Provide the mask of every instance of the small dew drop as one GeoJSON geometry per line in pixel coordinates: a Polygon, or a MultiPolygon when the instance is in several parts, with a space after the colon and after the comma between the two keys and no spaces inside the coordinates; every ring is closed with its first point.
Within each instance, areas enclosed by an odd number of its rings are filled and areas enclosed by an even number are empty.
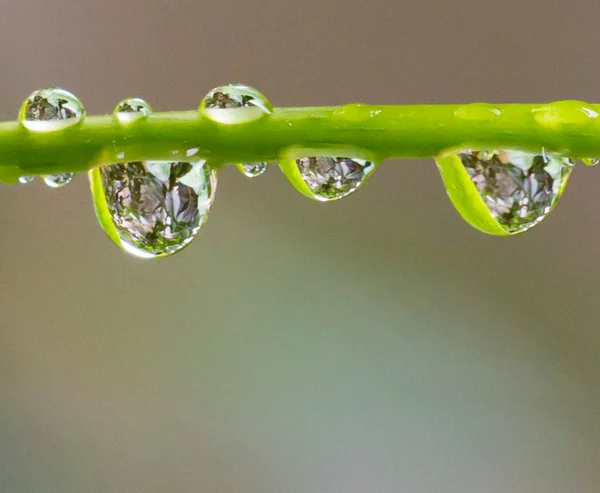
{"type": "Polygon", "coordinates": [[[141,258],[152,258],[173,255],[189,245],[207,220],[214,197],[217,182],[216,173],[203,161],[193,162],[148,161],[126,163],[100,167],[90,172],[97,217],[108,236],[126,251],[141,258]]]}
{"type": "Polygon", "coordinates": [[[34,181],[35,177],[33,176],[22,176],[17,180],[22,184],[28,184],[34,181]]]}
{"type": "Polygon", "coordinates": [[[322,201],[330,201],[342,198],[354,192],[360,187],[375,168],[374,163],[363,159],[346,157],[317,156],[295,159],[298,170],[303,180],[309,188],[315,199],[322,201]]]}
{"type": "Polygon", "coordinates": [[[44,176],[43,178],[46,185],[52,188],[59,188],[64,186],[71,182],[74,176],[74,173],[60,173],[62,174],[48,175],[44,176]]]}
{"type": "Polygon", "coordinates": [[[122,125],[126,125],[147,117],[152,113],[152,109],[148,103],[142,99],[138,98],[126,98],[118,103],[113,113],[122,125]]]}
{"type": "Polygon", "coordinates": [[[573,168],[574,162],[567,158],[542,152],[538,154],[507,150],[485,155],[484,151],[464,152],[457,155],[464,166],[470,178],[491,214],[505,231],[515,233],[526,231],[541,221],[550,211],[560,196],[573,168]]]}
{"type": "Polygon", "coordinates": [[[229,84],[231,85],[221,86],[214,89],[203,99],[199,107],[200,111],[213,121],[224,124],[239,124],[254,121],[272,113],[273,109],[272,104],[260,92],[253,88],[242,84],[229,84]]]}
{"type": "Polygon", "coordinates": [[[74,125],[82,121],[85,116],[85,110],[83,105],[79,99],[68,91],[58,88],[50,88],[36,91],[27,98],[22,105],[19,114],[19,119],[23,126],[32,131],[39,132],[50,132],[60,130],[74,125]]]}
{"type": "Polygon", "coordinates": [[[268,166],[266,162],[256,162],[252,163],[243,163],[238,165],[238,169],[248,178],[254,178],[259,176],[265,173],[268,166]]]}

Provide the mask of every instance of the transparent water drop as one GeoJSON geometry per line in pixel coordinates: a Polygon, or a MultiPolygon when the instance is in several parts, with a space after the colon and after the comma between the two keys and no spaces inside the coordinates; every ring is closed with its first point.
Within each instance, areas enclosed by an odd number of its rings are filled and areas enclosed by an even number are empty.
{"type": "Polygon", "coordinates": [[[45,184],[53,188],[59,188],[66,185],[72,181],[74,174],[72,173],[60,173],[62,174],[48,175],[43,177],[45,184]]]}
{"type": "Polygon", "coordinates": [[[21,176],[18,181],[22,184],[27,184],[32,182],[35,178],[35,176],[21,176]]]}
{"type": "Polygon", "coordinates": [[[268,166],[266,162],[255,162],[253,163],[244,163],[237,165],[238,169],[247,177],[252,178],[257,177],[261,175],[266,172],[268,166]]]}
{"type": "Polygon", "coordinates": [[[224,124],[234,124],[245,123],[259,119],[273,112],[273,107],[269,101],[260,92],[253,88],[242,84],[231,84],[224,86],[219,86],[208,93],[202,101],[199,108],[204,114],[214,121],[224,124]]]}
{"type": "Polygon", "coordinates": [[[120,101],[115,108],[113,113],[120,123],[125,125],[145,118],[152,113],[152,108],[147,102],[139,98],[127,98],[120,101]]]}
{"type": "Polygon", "coordinates": [[[59,88],[49,88],[36,91],[27,98],[22,105],[19,114],[19,120],[27,129],[37,132],[50,132],[60,130],[74,125],[82,121],[85,116],[85,110],[83,105],[78,98],[66,90],[59,88]]]}
{"type": "Polygon", "coordinates": [[[178,252],[190,243],[207,220],[216,189],[216,173],[203,160],[194,163],[163,161],[132,162],[101,167],[90,172],[97,216],[107,235],[128,252],[144,259],[171,255],[178,252]]]}
{"type": "Polygon", "coordinates": [[[483,152],[472,151],[457,154],[470,178],[491,214],[505,231],[515,233],[526,231],[541,221],[550,211],[559,197],[573,168],[573,161],[564,157],[549,155],[544,152],[538,154],[519,151],[496,151],[490,156],[485,156],[483,152]]]}
{"type": "Polygon", "coordinates": [[[584,164],[588,165],[589,166],[598,166],[596,165],[600,164],[600,158],[583,158],[582,160],[584,164]]]}
{"type": "Polygon", "coordinates": [[[363,159],[344,157],[318,156],[314,157],[303,157],[295,160],[301,177],[309,188],[315,199],[322,201],[328,201],[340,199],[356,191],[375,168],[375,164],[363,159]]]}

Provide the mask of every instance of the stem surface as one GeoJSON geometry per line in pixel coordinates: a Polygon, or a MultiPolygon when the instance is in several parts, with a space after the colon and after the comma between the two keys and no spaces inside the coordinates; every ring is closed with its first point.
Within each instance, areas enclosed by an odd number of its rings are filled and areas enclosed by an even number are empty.
{"type": "Polygon", "coordinates": [[[211,158],[219,162],[241,162],[276,161],[292,148],[330,150],[340,156],[350,156],[357,150],[371,154],[380,160],[393,157],[410,158],[432,157],[455,149],[506,149],[558,153],[573,158],[600,156],[600,106],[579,101],[561,101],[547,104],[493,104],[374,106],[359,103],[335,107],[276,108],[272,114],[254,122],[226,125],[214,122],[198,111],[185,111],[154,113],[142,120],[124,126],[113,115],[89,116],[80,124],[57,131],[44,133],[27,130],[18,122],[0,122],[0,181],[13,182],[23,175],[51,174],[85,171],[99,165],[148,160],[168,160],[179,161],[211,158]]]}

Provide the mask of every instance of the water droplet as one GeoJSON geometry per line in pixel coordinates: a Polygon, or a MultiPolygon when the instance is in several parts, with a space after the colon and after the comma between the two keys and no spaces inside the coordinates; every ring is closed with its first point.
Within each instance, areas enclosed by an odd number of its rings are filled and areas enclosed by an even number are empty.
{"type": "Polygon", "coordinates": [[[266,162],[256,162],[254,163],[244,163],[237,165],[238,169],[247,177],[252,178],[257,177],[261,175],[266,171],[268,166],[266,162]]]}
{"type": "Polygon", "coordinates": [[[23,176],[19,177],[19,182],[22,184],[27,184],[32,182],[35,178],[35,176],[23,176]]]}
{"type": "Polygon", "coordinates": [[[272,113],[273,107],[269,101],[257,90],[248,86],[240,84],[231,84],[213,89],[202,101],[199,108],[204,114],[214,121],[224,124],[236,124],[245,123],[259,119],[264,116],[272,113]]]}
{"type": "Polygon", "coordinates": [[[60,173],[62,174],[51,175],[47,175],[43,177],[45,183],[50,187],[54,188],[58,188],[66,185],[72,181],[74,174],[72,173],[60,173]]]}
{"type": "Polygon", "coordinates": [[[497,151],[491,155],[484,156],[482,152],[461,152],[457,156],[467,172],[470,179],[492,216],[505,231],[512,234],[526,231],[541,221],[550,211],[561,194],[573,168],[573,162],[563,157],[544,153],[538,154],[519,151],[497,151]]]}
{"type": "Polygon", "coordinates": [[[190,243],[207,220],[217,184],[215,172],[203,160],[194,163],[186,162],[157,161],[133,162],[101,167],[91,171],[90,175],[97,217],[108,236],[125,250],[139,257],[148,258],[167,256],[178,252],[190,243]]]}
{"type": "Polygon", "coordinates": [[[363,159],[344,157],[317,156],[315,157],[304,157],[296,159],[295,162],[301,178],[308,187],[313,197],[320,201],[330,201],[345,197],[358,189],[375,168],[374,163],[363,159]]]}
{"type": "Polygon", "coordinates": [[[584,164],[588,165],[589,166],[598,166],[596,165],[600,164],[600,158],[583,158],[582,160],[584,164]]]}
{"type": "Polygon", "coordinates": [[[148,103],[142,99],[138,98],[126,98],[119,102],[115,108],[114,114],[121,124],[128,124],[146,117],[152,113],[152,109],[148,103]]]}
{"type": "Polygon", "coordinates": [[[50,132],[66,128],[76,124],[82,121],[85,115],[85,110],[83,105],[79,99],[68,91],[58,88],[50,88],[36,91],[29,96],[24,102],[21,107],[19,115],[19,119],[24,126],[31,131],[42,132],[50,132]]]}

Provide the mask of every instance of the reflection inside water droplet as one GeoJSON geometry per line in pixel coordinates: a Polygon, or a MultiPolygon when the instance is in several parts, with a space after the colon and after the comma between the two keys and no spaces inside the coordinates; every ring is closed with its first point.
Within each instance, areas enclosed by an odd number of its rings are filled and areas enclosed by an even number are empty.
{"type": "Polygon", "coordinates": [[[59,188],[66,185],[72,181],[74,174],[72,173],[60,173],[62,174],[51,175],[47,175],[43,177],[45,184],[52,188],[59,188]]]}
{"type": "Polygon", "coordinates": [[[548,214],[560,195],[573,167],[572,161],[560,156],[527,153],[520,151],[496,151],[490,155],[475,151],[459,153],[458,156],[490,212],[505,230],[512,233],[525,231],[539,222],[548,214]]]}
{"type": "Polygon", "coordinates": [[[138,98],[126,98],[118,103],[113,113],[121,124],[128,124],[146,117],[152,113],[152,109],[148,103],[142,99],[138,98]]]}
{"type": "Polygon", "coordinates": [[[68,91],[58,88],[51,88],[35,91],[26,99],[21,107],[19,115],[19,119],[24,126],[30,130],[38,132],[47,132],[59,130],[76,124],[82,121],[85,115],[85,110],[83,105],[79,99],[68,91]]]}
{"type": "Polygon", "coordinates": [[[261,175],[266,172],[268,166],[266,162],[256,162],[254,163],[243,163],[238,165],[238,169],[247,177],[252,178],[257,177],[261,175]]]}
{"type": "Polygon", "coordinates": [[[208,218],[209,210],[213,200],[216,187],[216,174],[203,160],[196,163],[161,161],[148,161],[146,162],[133,162],[102,167],[91,172],[97,214],[102,225],[109,236],[127,251],[139,257],[147,258],[171,255],[178,252],[190,243],[208,218]],[[95,179],[99,179],[100,189],[94,186],[95,179]],[[102,197],[95,196],[101,191],[102,197]]]}
{"type": "Polygon", "coordinates": [[[317,156],[296,159],[296,164],[302,178],[316,199],[322,201],[329,201],[339,199],[348,195],[357,190],[375,167],[374,163],[363,159],[343,157],[317,156]]]}
{"type": "Polygon", "coordinates": [[[260,92],[253,88],[242,84],[231,84],[213,89],[202,101],[199,108],[205,114],[214,121],[225,124],[236,124],[250,122],[272,113],[273,107],[269,101],[260,92]]]}

